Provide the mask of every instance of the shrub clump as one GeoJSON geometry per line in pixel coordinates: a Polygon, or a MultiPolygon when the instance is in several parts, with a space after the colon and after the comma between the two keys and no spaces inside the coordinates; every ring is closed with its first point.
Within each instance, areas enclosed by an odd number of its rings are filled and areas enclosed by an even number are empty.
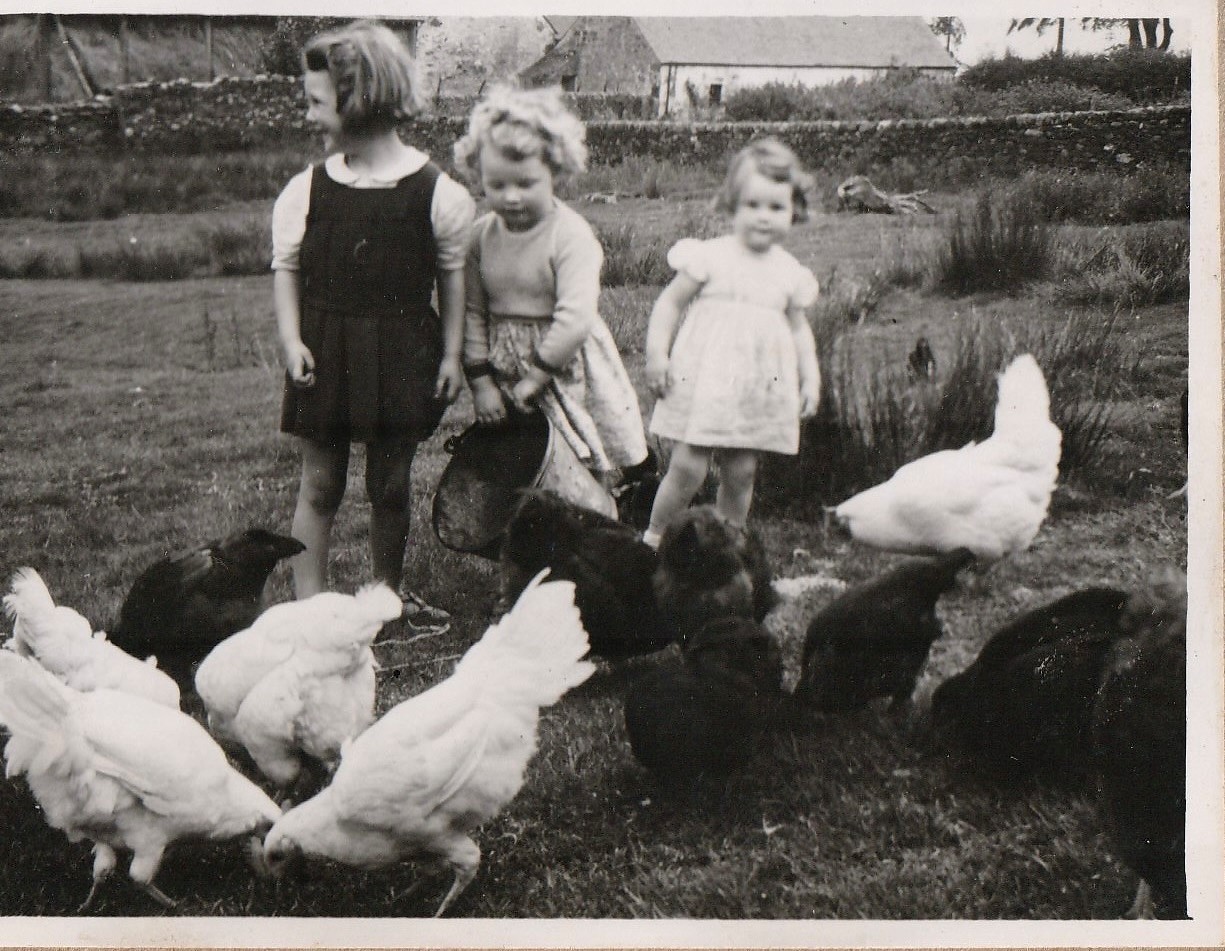
{"type": "Polygon", "coordinates": [[[1164,222],[1156,224],[1112,231],[1103,238],[1072,239],[1061,244],[1057,278],[1051,297],[1060,304],[1083,304],[1129,308],[1188,300],[1190,291],[1189,254],[1190,250],[1189,227],[1184,222],[1164,222]]]}
{"type": "Polygon", "coordinates": [[[1104,93],[1118,95],[1140,105],[1186,101],[1189,97],[1191,85],[1191,59],[1189,54],[1176,54],[1155,50],[1120,49],[1104,54],[1045,55],[1036,59],[1024,59],[1013,56],[985,59],[966,69],[958,79],[965,86],[994,92],[1031,83],[1060,83],[1078,87],[1092,87],[1104,93]]]}
{"type": "Polygon", "coordinates": [[[1183,170],[1146,169],[1143,174],[1129,175],[1070,170],[1031,170],[1007,186],[1008,190],[1031,204],[1043,221],[1050,223],[1107,224],[1131,224],[1170,219],[1186,219],[1190,213],[1190,176],[1183,170]]]}
{"type": "Polygon", "coordinates": [[[979,192],[970,210],[958,209],[945,229],[945,245],[933,256],[934,286],[948,293],[959,295],[982,291],[1012,291],[1034,280],[1041,280],[1049,274],[1054,257],[1054,243],[1050,230],[1033,202],[1023,194],[1005,194],[996,202],[987,191],[979,192]]]}

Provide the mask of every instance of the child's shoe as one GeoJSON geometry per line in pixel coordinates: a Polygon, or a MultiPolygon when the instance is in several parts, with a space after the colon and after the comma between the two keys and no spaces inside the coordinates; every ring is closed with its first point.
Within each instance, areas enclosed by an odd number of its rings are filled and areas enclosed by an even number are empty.
{"type": "Polygon", "coordinates": [[[415,629],[436,628],[442,628],[450,623],[451,616],[447,611],[429,604],[416,593],[404,585],[400,586],[399,594],[404,606],[402,618],[415,629]]]}

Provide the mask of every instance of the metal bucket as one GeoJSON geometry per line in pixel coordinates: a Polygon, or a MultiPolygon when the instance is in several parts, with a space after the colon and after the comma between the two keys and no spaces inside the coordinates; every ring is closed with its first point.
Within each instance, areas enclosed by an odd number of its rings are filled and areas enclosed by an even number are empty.
{"type": "Polygon", "coordinates": [[[452,456],[440,479],[433,503],[432,524],[440,543],[451,549],[497,559],[504,529],[512,515],[521,489],[532,488],[550,489],[570,501],[616,519],[616,503],[582,463],[543,413],[520,414],[511,412],[505,423],[492,426],[474,425],[445,443],[452,456]]]}

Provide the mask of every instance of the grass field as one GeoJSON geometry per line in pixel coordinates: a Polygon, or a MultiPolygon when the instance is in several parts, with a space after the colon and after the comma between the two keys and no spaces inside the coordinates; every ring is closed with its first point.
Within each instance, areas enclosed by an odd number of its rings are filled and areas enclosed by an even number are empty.
{"type": "MultiPolygon", "coordinates": [[[[1111,855],[1086,784],[1050,777],[1007,788],[976,779],[966,764],[934,747],[918,722],[904,726],[874,712],[827,719],[769,742],[746,775],[704,783],[689,797],[666,796],[633,762],[621,721],[621,701],[628,681],[657,658],[604,669],[542,716],[540,749],[519,797],[477,836],[485,856],[477,879],[452,909],[455,916],[476,918],[947,919],[1085,919],[1118,917],[1131,901],[1136,878],[1111,855]]],[[[254,524],[287,530],[297,485],[297,457],[276,431],[281,383],[267,276],[134,283],[70,280],[0,280],[0,324],[7,364],[0,381],[6,475],[0,486],[4,526],[0,579],[27,563],[38,569],[58,598],[104,627],[141,568],[169,551],[254,524]]],[[[1091,583],[1127,585],[1161,562],[1186,565],[1186,500],[1166,497],[1187,475],[1176,419],[1188,363],[1186,300],[1125,309],[1115,317],[1128,377],[1110,399],[1108,435],[1099,459],[1062,483],[1032,549],[992,570],[987,591],[959,588],[940,603],[948,634],[935,645],[917,692],[919,709],[938,681],[966,665],[992,630],[1022,610],[1091,583]]],[[[375,917],[431,914],[447,882],[440,876],[406,902],[396,899],[423,869],[412,864],[371,874],[322,864],[277,885],[253,880],[237,846],[182,844],[169,853],[157,881],[187,915],[375,917]]],[[[428,599],[455,612],[451,632],[413,648],[383,647],[379,705],[382,710],[446,676],[457,658],[484,631],[495,594],[492,564],[442,548],[428,527],[431,492],[445,464],[444,439],[468,425],[472,410],[465,395],[419,454],[409,575],[428,599]]],[[[1052,302],[1050,286],[1017,294],[952,297],[885,286],[872,306],[841,329],[862,360],[901,361],[919,333],[927,334],[943,366],[960,336],[991,324],[1016,328],[1058,327],[1074,313],[1107,323],[1107,312],[1052,302]]],[[[89,886],[89,849],[46,827],[21,783],[0,783],[0,915],[72,915],[89,886]]],[[[791,247],[833,293],[868,284],[891,248],[932,241],[942,219],[819,214],[794,232],[791,247]]],[[[777,575],[824,572],[851,584],[872,577],[897,559],[826,535],[816,513],[839,498],[788,498],[765,487],[755,518],[777,575]]],[[[337,526],[333,584],[349,592],[368,576],[359,452],[354,453],[351,487],[337,526]]],[[[620,286],[607,289],[602,306],[636,382],[642,378],[642,335],[655,286],[620,286]]],[[[626,200],[579,208],[605,230],[631,221],[643,242],[696,211],[677,201],[626,200]]],[[[771,620],[793,670],[807,620],[830,595],[819,590],[771,620]]],[[[94,914],[115,917],[165,914],[119,878],[101,892],[94,914]]],[[[117,220],[112,227],[181,228],[182,219],[117,220]]],[[[66,227],[72,242],[95,225],[37,225],[37,240],[66,227]]],[[[290,597],[286,571],[270,585],[274,601],[290,597]]]]}

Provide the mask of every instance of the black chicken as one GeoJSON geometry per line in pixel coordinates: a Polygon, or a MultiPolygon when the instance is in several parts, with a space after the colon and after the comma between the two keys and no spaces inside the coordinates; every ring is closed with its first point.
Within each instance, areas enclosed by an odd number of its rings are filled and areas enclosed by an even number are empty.
{"type": "Polygon", "coordinates": [[[751,530],[735,526],[723,519],[711,505],[689,507],[672,520],[664,531],[659,548],[659,564],[654,577],[654,590],[661,612],[674,626],[683,640],[711,620],[732,616],[748,618],[760,622],[778,601],[771,583],[772,577],[760,540],[751,530]]]}
{"type": "Polygon", "coordinates": [[[782,699],[782,664],[780,650],[770,634],[750,619],[730,617],[709,622],[687,639],[681,668],[656,668],[638,679],[627,693],[624,709],[625,723],[633,753],[638,761],[667,783],[684,783],[704,773],[725,774],[743,767],[760,746],[770,718],[782,699]]]}
{"type": "Polygon", "coordinates": [[[1092,759],[1098,779],[1101,811],[1118,856],[1142,878],[1130,917],[1185,918],[1187,914],[1185,857],[1186,764],[1186,577],[1172,568],[1129,598],[1119,622],[1126,635],[1116,642],[1108,658],[1103,681],[1092,712],[1092,759]]]}
{"type": "Polygon", "coordinates": [[[926,336],[919,336],[908,358],[908,374],[913,381],[934,379],[936,371],[936,359],[926,336]]]}
{"type": "Polygon", "coordinates": [[[1128,594],[1110,587],[1094,587],[1075,592],[1015,618],[987,641],[972,665],[941,683],[932,697],[932,724],[938,735],[950,739],[973,756],[976,763],[1003,778],[1014,778],[1040,768],[1066,778],[1084,777],[1093,703],[1110,649],[1120,635],[1119,620],[1128,594]]]}
{"type": "Polygon", "coordinates": [[[884,575],[841,594],[817,614],[810,623],[805,640],[801,675],[794,698],[822,712],[850,711],[864,706],[877,697],[890,696],[893,713],[907,709],[917,678],[933,643],[944,631],[935,611],[938,598],[954,584],[958,572],[975,559],[969,549],[959,548],[935,558],[910,558],[884,575]]]}
{"type": "Polygon", "coordinates": [[[616,502],[620,521],[640,531],[645,530],[648,526],[654,502],[661,480],[658,457],[650,448],[647,456],[642,462],[624,469],[618,484],[611,493],[616,502]]]}
{"type": "Polygon", "coordinates": [[[604,515],[569,502],[554,491],[525,490],[506,527],[500,554],[502,603],[511,605],[529,582],[541,569],[550,568],[550,580],[571,580],[576,586],[575,596],[593,655],[618,660],[663,649],[675,640],[675,629],[665,621],[656,605],[651,580],[657,564],[657,553],[640,539],[634,529],[604,515]]]}
{"type": "Polygon", "coordinates": [[[263,608],[263,593],[267,579],[278,562],[305,550],[301,541],[259,528],[252,528],[155,562],[136,579],[107,635],[114,644],[137,657],[156,655],[159,667],[176,680],[183,692],[193,691],[193,668],[223,639],[250,626],[263,608]]]}

